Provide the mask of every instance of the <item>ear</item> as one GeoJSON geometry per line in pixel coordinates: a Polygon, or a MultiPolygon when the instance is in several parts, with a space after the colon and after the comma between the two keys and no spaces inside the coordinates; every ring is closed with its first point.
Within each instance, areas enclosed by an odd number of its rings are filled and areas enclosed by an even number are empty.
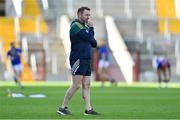
{"type": "Polygon", "coordinates": [[[77,13],[77,17],[79,17],[80,13],[77,13]]]}

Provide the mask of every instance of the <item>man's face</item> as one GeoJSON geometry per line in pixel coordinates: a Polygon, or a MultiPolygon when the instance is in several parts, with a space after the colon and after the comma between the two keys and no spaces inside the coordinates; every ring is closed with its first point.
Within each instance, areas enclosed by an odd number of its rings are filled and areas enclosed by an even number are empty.
{"type": "Polygon", "coordinates": [[[14,48],[15,48],[15,44],[13,43],[11,43],[11,47],[14,48]]]}
{"type": "Polygon", "coordinates": [[[82,14],[80,12],[78,16],[81,21],[85,23],[88,23],[88,21],[90,17],[90,11],[86,10],[84,10],[82,14]]]}

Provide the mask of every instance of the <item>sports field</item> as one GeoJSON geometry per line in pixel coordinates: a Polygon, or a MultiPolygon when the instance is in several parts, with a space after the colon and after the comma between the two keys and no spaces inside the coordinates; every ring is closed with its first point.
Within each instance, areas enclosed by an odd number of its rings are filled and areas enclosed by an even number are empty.
{"type": "Polygon", "coordinates": [[[180,84],[173,83],[169,85],[169,88],[158,88],[157,84],[151,83],[145,83],[129,85],[123,83],[119,83],[118,87],[109,87],[109,85],[103,88],[99,87],[101,85],[97,83],[92,83],[91,94],[91,98],[94,109],[102,114],[98,116],[83,116],[84,106],[83,101],[81,95],[81,90],[78,91],[73,98],[70,103],[70,109],[73,115],[69,116],[61,116],[56,113],[58,106],[62,102],[65,92],[68,87],[68,83],[34,83],[26,85],[23,90],[15,86],[13,82],[0,82],[0,119],[62,119],[180,119],[180,84]],[[13,93],[21,93],[26,96],[23,98],[16,98],[8,97],[7,91],[8,87],[13,93]],[[46,94],[47,98],[29,98],[28,96],[31,94],[41,94],[46,94]]]}

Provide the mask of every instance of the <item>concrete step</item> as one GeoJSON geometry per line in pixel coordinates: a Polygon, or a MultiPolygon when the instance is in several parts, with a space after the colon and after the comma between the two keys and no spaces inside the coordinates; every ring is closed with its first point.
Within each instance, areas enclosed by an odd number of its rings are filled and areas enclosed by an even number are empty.
{"type": "Polygon", "coordinates": [[[3,80],[4,79],[3,75],[4,77],[5,68],[4,64],[0,61],[0,80],[3,80]]]}
{"type": "MultiPolygon", "coordinates": [[[[125,12],[125,0],[104,0],[101,2],[101,6],[103,10],[104,15],[108,15],[113,16],[117,18],[122,18],[127,17],[126,13],[125,12]]],[[[49,9],[47,10],[43,10],[42,3],[43,2],[39,1],[43,14],[46,18],[53,18],[56,16],[60,16],[66,14],[68,14],[68,10],[67,6],[68,2],[67,0],[48,0],[49,5],[49,9]]],[[[152,15],[151,10],[150,1],[152,0],[130,0],[130,8],[132,11],[132,16],[135,17],[156,17],[152,15]]],[[[75,0],[77,1],[72,1],[73,14],[76,15],[76,13],[77,9],[81,6],[86,6],[90,7],[93,14],[93,17],[98,17],[96,9],[97,5],[96,4],[97,0],[75,0]]]]}

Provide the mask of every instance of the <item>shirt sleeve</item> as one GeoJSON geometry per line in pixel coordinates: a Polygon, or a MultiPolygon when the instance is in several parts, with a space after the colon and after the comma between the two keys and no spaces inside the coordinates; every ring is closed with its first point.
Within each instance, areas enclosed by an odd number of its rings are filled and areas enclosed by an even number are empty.
{"type": "Polygon", "coordinates": [[[10,51],[8,51],[7,55],[9,58],[10,54],[10,51]]]}
{"type": "Polygon", "coordinates": [[[94,28],[92,27],[89,28],[89,30],[85,29],[82,25],[76,22],[71,25],[70,34],[71,36],[76,35],[82,39],[82,40],[90,42],[91,46],[93,47],[97,47],[97,43],[94,37],[94,28]]]}
{"type": "Polygon", "coordinates": [[[20,53],[23,51],[19,48],[17,48],[17,52],[20,53]]]}
{"type": "Polygon", "coordinates": [[[85,29],[81,29],[77,34],[79,37],[85,41],[86,41],[90,42],[91,46],[95,48],[96,46],[97,48],[97,43],[94,37],[94,33],[93,28],[90,28],[89,31],[85,29]]]}
{"type": "Polygon", "coordinates": [[[76,22],[72,24],[70,30],[70,36],[72,36],[76,34],[82,29],[83,29],[83,26],[80,24],[76,22]]]}

